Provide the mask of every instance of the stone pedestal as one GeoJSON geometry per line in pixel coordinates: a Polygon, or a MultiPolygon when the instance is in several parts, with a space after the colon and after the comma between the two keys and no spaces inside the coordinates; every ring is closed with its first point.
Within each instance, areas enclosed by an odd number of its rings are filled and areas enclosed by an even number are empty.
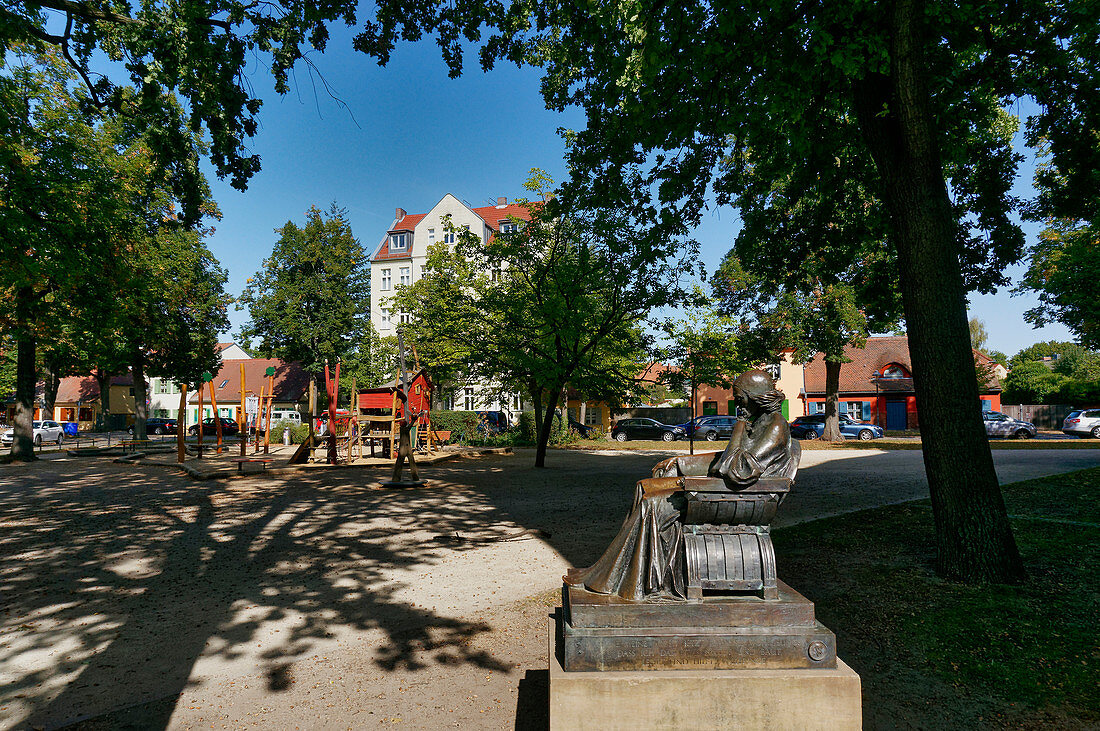
{"type": "Polygon", "coordinates": [[[612,729],[861,729],[861,693],[859,676],[838,658],[833,668],[820,667],[787,669],[768,668],[705,670],[634,670],[589,672],[565,672],[560,661],[562,644],[558,618],[549,618],[548,629],[550,730],[612,729]]]}

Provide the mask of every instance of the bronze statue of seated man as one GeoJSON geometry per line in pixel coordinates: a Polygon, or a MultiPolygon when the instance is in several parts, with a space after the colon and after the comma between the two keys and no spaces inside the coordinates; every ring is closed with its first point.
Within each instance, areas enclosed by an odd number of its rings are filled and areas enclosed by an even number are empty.
{"type": "Polygon", "coordinates": [[[784,397],[769,374],[760,370],[750,370],[738,377],[734,384],[735,403],[747,413],[747,418],[737,421],[724,452],[682,456],[666,459],[654,467],[652,478],[641,480],[637,485],[633,506],[618,534],[598,561],[589,568],[571,569],[564,579],[566,584],[602,594],[613,594],[627,600],[638,601],[649,599],[686,599],[689,595],[685,582],[684,519],[689,498],[684,478],[701,477],[720,478],[719,489],[726,488],[733,493],[751,487],[763,478],[784,478],[786,486],[794,478],[800,454],[797,442],[793,443],[787,421],[780,412],[784,397]]]}

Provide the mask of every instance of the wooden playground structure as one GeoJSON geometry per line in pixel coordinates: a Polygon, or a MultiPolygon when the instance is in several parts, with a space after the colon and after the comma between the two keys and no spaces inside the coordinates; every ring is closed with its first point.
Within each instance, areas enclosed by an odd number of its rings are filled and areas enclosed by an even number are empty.
{"type": "Polygon", "coordinates": [[[310,434],[289,460],[290,464],[325,461],[332,464],[349,463],[368,458],[395,459],[401,421],[407,407],[413,414],[424,412],[417,420],[415,427],[414,449],[423,455],[437,452],[449,437],[449,432],[438,432],[431,426],[430,411],[433,386],[425,370],[420,370],[407,387],[408,407],[399,396],[401,385],[398,381],[360,391],[353,379],[351,409],[339,409],[339,362],[331,375],[326,362],[326,388],[329,406],[326,418],[318,429],[316,386],[310,383],[310,434]]]}

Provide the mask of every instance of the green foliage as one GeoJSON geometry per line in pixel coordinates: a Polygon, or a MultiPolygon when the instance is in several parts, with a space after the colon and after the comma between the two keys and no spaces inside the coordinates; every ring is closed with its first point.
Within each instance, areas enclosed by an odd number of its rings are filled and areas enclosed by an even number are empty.
{"type": "Polygon", "coordinates": [[[1070,404],[1082,405],[1100,402],[1100,354],[1073,343],[1057,341],[1047,341],[1034,344],[1022,350],[1011,359],[1011,370],[1004,382],[1003,401],[1007,403],[1070,404]],[[1041,362],[1041,358],[1054,356],[1052,361],[1041,362]]]}
{"type": "Polygon", "coordinates": [[[259,338],[258,350],[266,356],[301,362],[304,369],[315,376],[322,372],[326,358],[333,365],[341,358],[360,361],[352,368],[363,369],[363,379],[378,377],[370,363],[371,346],[369,322],[369,260],[358,240],[354,238],[344,210],[333,204],[326,214],[313,206],[307,213],[305,225],[301,227],[290,221],[277,230],[279,238],[261,270],[252,276],[238,302],[238,310],[247,308],[250,320],[241,330],[241,338],[259,338]]]}
{"type": "Polygon", "coordinates": [[[673,391],[684,393],[698,386],[707,385],[729,388],[736,376],[748,366],[738,339],[738,322],[717,312],[700,291],[695,290],[693,305],[682,318],[668,318],[660,326],[664,340],[657,354],[660,361],[670,367],[661,376],[661,382],[673,391]]]}
{"type": "Polygon", "coordinates": [[[968,322],[970,333],[971,347],[976,350],[985,353],[985,347],[988,341],[988,332],[983,321],[977,318],[971,318],[968,322]]]}
{"type": "Polygon", "coordinates": [[[275,423],[271,435],[271,440],[282,440],[283,428],[290,428],[291,444],[300,444],[306,441],[309,436],[309,423],[294,422],[287,420],[281,420],[275,423]]]}
{"type": "Polygon", "coordinates": [[[430,418],[433,429],[438,430],[451,431],[451,443],[460,443],[476,435],[479,417],[475,411],[431,410],[430,418]]]}
{"type": "Polygon", "coordinates": [[[1056,220],[1050,222],[1031,251],[1029,268],[1016,291],[1030,290],[1037,294],[1040,304],[1025,313],[1025,319],[1037,328],[1052,322],[1060,322],[1077,335],[1083,345],[1093,348],[1100,348],[1100,304],[1092,289],[1100,279],[1100,228],[1079,222],[1056,220]]]}
{"type": "MultiPolygon", "coordinates": [[[[576,435],[567,428],[567,420],[563,419],[559,413],[555,413],[549,433],[548,445],[558,445],[568,443],[576,439],[576,435]]],[[[519,432],[522,436],[523,443],[531,445],[537,444],[537,425],[534,411],[525,411],[520,414],[519,425],[519,432]]]]}
{"type": "MultiPolygon", "coordinates": [[[[681,296],[679,266],[668,259],[683,241],[655,238],[633,227],[631,219],[615,210],[585,210],[565,208],[557,198],[549,200],[548,177],[536,169],[526,186],[541,199],[526,206],[529,219],[515,232],[499,233],[486,240],[465,230],[458,231],[454,250],[439,242],[431,248],[421,278],[409,287],[399,288],[394,300],[395,309],[413,316],[405,334],[415,342],[436,383],[450,383],[460,378],[500,383],[512,389],[525,391],[539,406],[556,406],[567,383],[591,398],[614,401],[631,392],[645,363],[646,336],[640,322],[651,309],[672,304],[681,296]]],[[[545,444],[543,440],[535,462],[541,462],[545,444]]]]}

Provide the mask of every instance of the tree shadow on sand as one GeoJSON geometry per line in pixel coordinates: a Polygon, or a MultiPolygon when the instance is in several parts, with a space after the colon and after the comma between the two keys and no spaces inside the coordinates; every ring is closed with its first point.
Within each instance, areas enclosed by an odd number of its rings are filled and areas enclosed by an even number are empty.
{"type": "MultiPolygon", "coordinates": [[[[384,636],[374,661],[382,670],[417,669],[425,663],[468,663],[497,672],[509,669],[486,652],[474,649],[470,639],[491,629],[486,624],[449,619],[397,597],[404,584],[391,578],[395,570],[431,567],[443,550],[419,525],[440,509],[436,495],[401,494],[355,484],[325,485],[321,477],[305,476],[281,483],[193,483],[164,470],[127,473],[100,463],[84,463],[50,471],[25,470],[0,476],[0,513],[6,526],[0,537],[0,592],[3,598],[0,670],[0,727],[11,723],[54,727],[115,709],[176,696],[187,687],[199,656],[235,661],[264,646],[257,659],[273,692],[290,687],[289,662],[340,631],[373,629],[384,636]],[[391,527],[380,529],[371,516],[386,516],[391,527]],[[264,634],[277,625],[278,640],[264,634]]],[[[451,503],[442,524],[449,530],[473,532],[484,529],[484,515],[451,503]]]]}

